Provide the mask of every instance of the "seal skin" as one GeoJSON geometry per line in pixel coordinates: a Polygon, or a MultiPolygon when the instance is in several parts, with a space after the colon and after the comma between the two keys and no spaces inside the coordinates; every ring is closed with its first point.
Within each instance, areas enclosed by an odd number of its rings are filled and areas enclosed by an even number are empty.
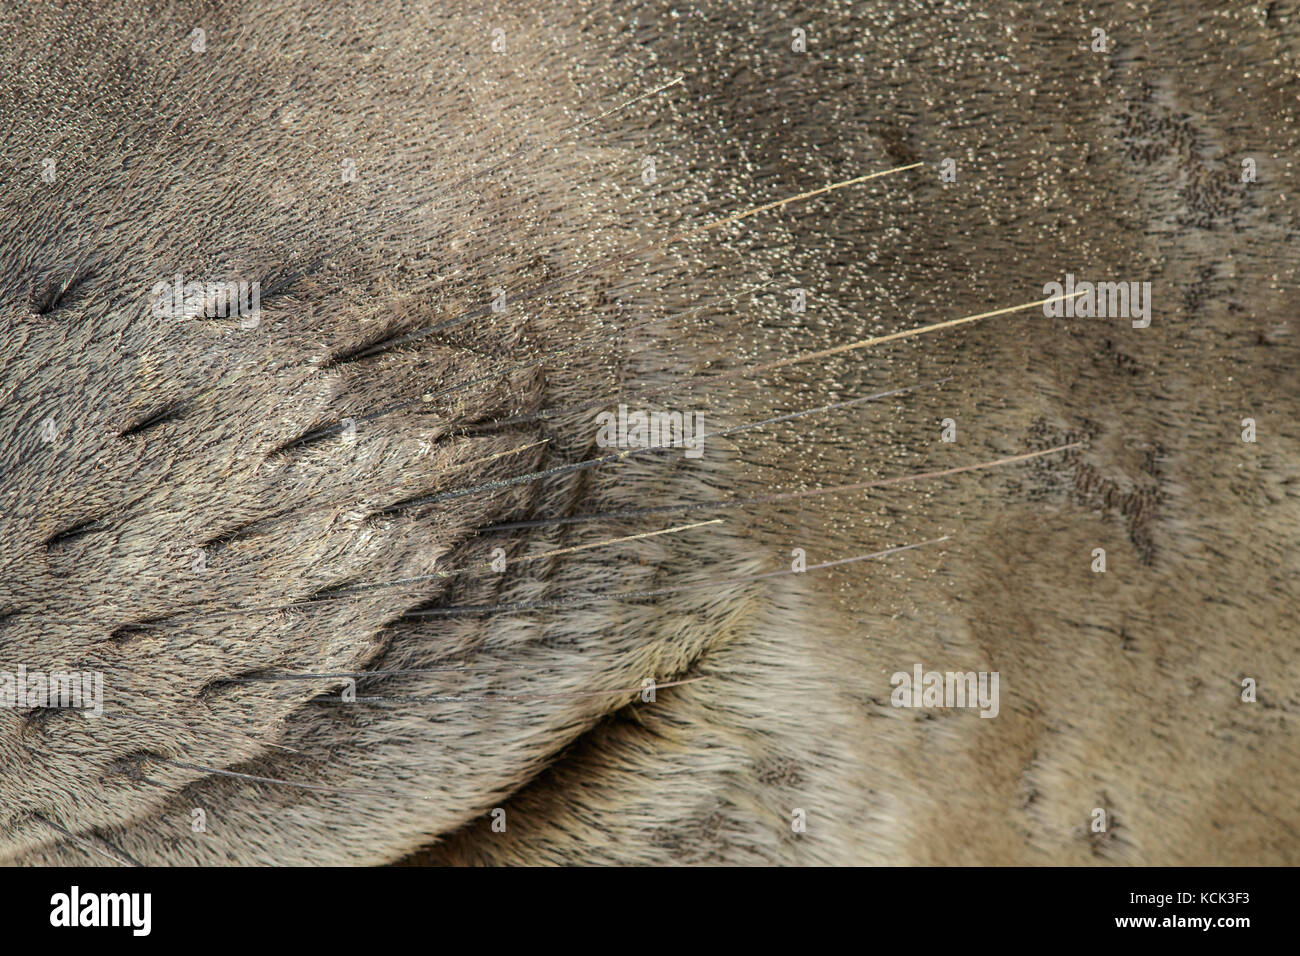
{"type": "Polygon", "coordinates": [[[1294,2],[1210,9],[1031,3],[981,12],[894,3],[796,5],[259,3],[23,5],[0,12],[0,141],[7,172],[0,186],[0,670],[101,672],[104,716],[63,708],[0,708],[0,860],[24,864],[732,863],[1241,864],[1300,861],[1296,722],[1300,443],[1295,326],[1298,23],[1294,2]],[[755,373],[737,371],[913,327],[1033,301],[1066,277],[1151,283],[1152,322],[1020,312],[755,373]],[[671,450],[566,470],[602,455],[593,415],[617,404],[698,414],[711,432],[914,384],[909,392],[708,439],[698,459],[671,450]],[[892,707],[890,674],[924,668],[1000,673],[1000,713],[892,707]],[[1003,466],[826,495],[709,509],[717,500],[941,471],[1071,444],[1070,449],[1003,466]],[[191,281],[258,284],[256,318],[164,296],[191,281]],[[701,227],[822,186],[919,162],[919,166],[701,231],[701,227]],[[910,552],[818,570],[816,564],[939,538],[910,552]],[[493,525],[583,514],[609,518],[494,532],[493,525]],[[426,616],[412,612],[532,602],[545,606],[426,616]],[[665,504],[693,510],[618,516],[665,504]]]}

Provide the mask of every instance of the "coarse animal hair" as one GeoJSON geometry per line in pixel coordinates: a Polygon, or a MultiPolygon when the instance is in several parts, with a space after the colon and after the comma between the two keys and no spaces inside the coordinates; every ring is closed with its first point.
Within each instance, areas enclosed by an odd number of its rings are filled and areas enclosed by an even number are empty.
{"type": "Polygon", "coordinates": [[[0,667],[104,674],[104,716],[64,708],[0,709],[0,861],[25,864],[742,863],[1293,863],[1300,859],[1296,725],[1300,440],[1295,333],[1298,14],[1294,2],[1210,11],[1165,4],[1006,4],[985,11],[912,2],[791,4],[288,2],[113,3],[15,5],[0,12],[0,141],[6,168],[0,214],[0,667]],[[1022,308],[1067,273],[1153,284],[1154,319],[1052,318],[1022,308]],[[891,707],[889,675],[919,663],[952,672],[1000,672],[1000,714],[891,707]],[[619,404],[701,413],[704,451],[597,448],[593,413],[619,404]],[[189,283],[258,283],[258,315],[153,310],[152,289],[189,283]],[[885,342],[892,332],[1000,312],[885,342]]]}

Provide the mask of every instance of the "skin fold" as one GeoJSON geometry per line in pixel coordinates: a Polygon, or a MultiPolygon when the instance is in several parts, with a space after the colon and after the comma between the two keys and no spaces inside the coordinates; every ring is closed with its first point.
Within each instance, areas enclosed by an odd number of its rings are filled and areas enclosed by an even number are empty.
{"type": "Polygon", "coordinates": [[[1296,138],[1300,11],[1287,1],[1214,10],[1153,3],[867,4],[217,3],[22,5],[1,12],[0,396],[0,669],[102,674],[102,717],[66,708],[0,707],[0,860],[8,864],[1282,864],[1300,861],[1296,557],[1300,543],[1296,138]],[[1046,315],[1041,305],[875,343],[889,334],[1037,302],[1066,278],[1151,284],[1148,326],[1124,316],[1046,315]],[[622,405],[700,417],[702,453],[606,447],[596,416],[622,405]],[[969,708],[895,706],[893,675],[922,671],[998,673],[997,716],[969,708]],[[157,307],[178,274],[186,282],[257,282],[257,318],[157,307]]]}

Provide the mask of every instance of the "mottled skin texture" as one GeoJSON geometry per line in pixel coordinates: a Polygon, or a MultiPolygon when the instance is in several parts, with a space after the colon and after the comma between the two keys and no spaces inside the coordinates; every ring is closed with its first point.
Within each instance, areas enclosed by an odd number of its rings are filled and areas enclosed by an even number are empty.
{"type": "Polygon", "coordinates": [[[0,859],[12,863],[821,863],[1295,863],[1299,858],[1295,553],[1300,543],[1296,131],[1300,19],[1294,2],[1202,12],[1164,4],[1033,4],[979,11],[922,4],[540,6],[380,2],[302,5],[260,2],[23,8],[0,13],[0,138],[6,170],[0,193],[0,668],[103,670],[106,718],[0,710],[0,859]],[[414,500],[599,456],[591,403],[871,336],[1033,300],[1065,275],[1153,283],[1153,323],[1021,313],[770,372],[671,388],[653,400],[725,427],[904,385],[947,379],[905,395],[710,441],[701,460],[655,454],[407,507],[414,500]],[[749,495],[952,468],[1076,441],[1080,448],[1001,468],[800,501],[477,534],[494,523],[749,495]],[[1000,716],[891,708],[889,675],[919,662],[928,669],[1000,671],[1000,716]],[[262,282],[262,322],[154,317],[148,291],[174,275],[262,282]],[[412,610],[712,582],[706,589],[493,616],[408,618],[412,610]],[[359,697],[531,695],[529,700],[339,703],[342,678],[231,684],[243,676],[461,666],[475,668],[359,680],[359,697]],[[918,161],[924,166],[681,239],[684,230],[827,183],[918,161]],[[788,568],[795,547],[813,564],[948,535],[944,542],[883,559],[749,583],[726,579],[788,568]],[[656,694],[573,695],[640,684],[702,677],[656,694]],[[713,518],[722,523],[597,548],[590,545],[713,518]],[[356,418],[356,439],[299,437],[356,418]],[[485,423],[554,407],[561,413],[487,428],[485,423]],[[398,582],[301,604],[330,588],[398,582]],[[808,290],[807,314],[788,312],[793,287],[808,290]],[[218,776],[218,769],[330,789],[218,776]],[[1258,182],[1240,183],[1241,158],[1256,160],[1258,182]],[[1240,441],[1242,418],[1257,420],[1258,443],[1240,441]],[[1108,52],[1089,50],[1094,26],[1107,30],[1108,52]],[[1242,678],[1258,681],[1258,702],[1241,702],[1242,678]],[[494,547],[507,550],[506,572],[486,568],[494,547]],[[681,84],[601,115],[681,75],[681,84]],[[791,51],[792,28],[807,30],[807,53],[791,51]],[[957,421],[958,441],[940,442],[942,419],[957,421]]]}

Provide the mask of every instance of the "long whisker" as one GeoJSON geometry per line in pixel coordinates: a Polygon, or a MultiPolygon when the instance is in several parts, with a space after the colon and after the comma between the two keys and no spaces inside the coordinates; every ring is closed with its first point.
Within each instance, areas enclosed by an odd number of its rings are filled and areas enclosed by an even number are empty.
{"type": "Polygon", "coordinates": [[[392,792],[374,789],[350,788],[308,783],[250,774],[183,762],[167,758],[155,757],[155,761],[191,771],[295,788],[316,791],[361,796],[376,795],[386,797],[395,796],[392,792]]]}
{"type": "MultiPolygon", "coordinates": [[[[571,346],[551,353],[544,358],[522,365],[504,367],[479,377],[442,390],[420,399],[386,408],[353,418],[358,423],[370,422],[391,413],[415,407],[426,407],[431,403],[457,391],[517,372],[541,367],[567,355],[581,352],[599,346],[608,347],[609,343],[603,339],[595,342],[571,346]]],[[[668,317],[669,320],[681,320],[698,314],[719,304],[734,301],[774,285],[775,280],[769,280],[740,291],[668,317]]],[[[285,447],[292,448],[320,438],[341,432],[343,427],[341,420],[337,420],[307,434],[285,447]]],[[[375,347],[357,355],[357,359],[379,350],[375,347]]],[[[382,346],[384,350],[391,348],[393,343],[386,343],[382,346]]],[[[503,425],[513,420],[502,420],[496,424],[503,425]]],[[[471,426],[472,431],[478,426],[471,426]]]]}
{"type": "MultiPolygon", "coordinates": [[[[298,608],[374,590],[454,577],[472,572],[475,568],[490,569],[493,562],[487,561],[479,565],[449,570],[387,582],[376,582],[338,589],[311,600],[284,606],[288,608],[298,608]]],[[[644,532],[587,544],[557,549],[535,555],[528,555],[514,559],[512,563],[517,564],[541,560],[567,554],[607,547],[612,545],[685,531],[704,526],[721,523],[723,519],[718,518],[649,532],[644,532]]]]}
{"type": "MultiPolygon", "coordinates": [[[[795,364],[827,358],[837,354],[943,330],[1001,315],[1022,311],[1081,294],[1076,292],[1067,295],[1051,297],[1033,302],[905,330],[891,334],[864,339],[829,349],[805,353],[768,363],[745,366],[706,375],[696,375],[665,384],[638,391],[637,396],[641,398],[666,392],[703,386],[787,367],[795,364]]],[[[567,407],[555,407],[521,415],[478,423],[472,427],[472,431],[483,431],[550,418],[563,414],[572,414],[607,406],[622,399],[616,396],[567,407]]]]}
{"type": "Polygon", "coordinates": [[[249,683],[328,679],[356,679],[382,677],[439,674],[449,672],[461,672],[493,669],[492,665],[458,665],[442,667],[345,672],[276,674],[226,679],[222,683],[249,683]]]}
{"type": "MultiPolygon", "coordinates": [[[[567,275],[546,284],[512,296],[513,303],[527,302],[601,269],[621,264],[647,253],[664,248],[674,243],[751,217],[796,202],[885,176],[917,168],[922,162],[871,173],[839,182],[734,214],[712,222],[676,233],[664,240],[655,240],[614,256],[597,260],[567,275]]],[[[457,326],[476,318],[491,314],[491,306],[487,305],[471,311],[460,316],[388,341],[382,347],[387,349],[421,339],[436,332],[457,326]]],[[[356,356],[362,359],[378,350],[378,346],[356,356]]]]}
{"type": "Polygon", "coordinates": [[[565,525],[607,520],[618,520],[658,515],[741,507],[832,494],[844,493],[998,467],[1082,447],[1082,442],[1075,442],[1039,451],[1012,456],[986,462],[921,473],[855,483],[759,496],[722,499],[717,501],[658,506],[620,511],[537,519],[497,524],[481,529],[479,533],[484,535],[552,525],[565,525]]]}
{"type": "MultiPolygon", "coordinates": [[[[477,485],[398,503],[385,511],[401,510],[452,500],[482,491],[493,491],[516,485],[576,472],[644,455],[662,453],[683,447],[682,440],[666,444],[633,448],[597,458],[574,462],[506,479],[498,479],[477,485]]],[[[945,378],[934,382],[902,387],[838,403],[821,406],[763,420],[729,427],[694,437],[695,441],[732,435],[768,425],[899,394],[927,385],[941,384],[951,379],[945,378]]]]}
{"type": "Polygon", "coordinates": [[[886,176],[924,166],[923,161],[911,164],[875,172],[835,183],[725,217],[706,225],[683,231],[672,236],[661,245],[665,245],[747,219],[765,212],[844,188],[886,176]]]}
{"type": "Polygon", "coordinates": [[[86,852],[104,856],[121,865],[133,867],[142,865],[129,855],[101,837],[84,837],[53,821],[39,813],[32,813],[29,817],[46,825],[71,841],[86,852]]]}
{"type": "MultiPolygon", "coordinates": [[[[600,691],[582,691],[567,693],[524,695],[485,695],[473,696],[451,695],[419,696],[357,696],[354,701],[343,701],[330,696],[314,698],[314,702],[321,704],[367,703],[395,702],[402,703],[439,703],[462,702],[480,703],[503,702],[521,702],[624,695],[630,693],[640,693],[647,688],[635,687],[600,691]]],[[[704,680],[704,676],[654,684],[655,691],[704,680]]]]}
{"type": "MultiPolygon", "coordinates": [[[[173,622],[188,619],[204,620],[253,612],[264,613],[306,609],[327,601],[342,599],[370,591],[450,578],[473,572],[476,568],[490,569],[493,562],[487,561],[480,564],[385,582],[372,582],[333,590],[305,600],[281,605],[250,606],[238,605],[208,610],[180,611],[168,618],[168,627],[173,626],[173,622]]],[[[724,519],[716,518],[683,525],[613,538],[587,544],[568,547],[512,559],[512,563],[518,564],[645,539],[721,523],[724,519]]],[[[79,622],[65,620],[61,623],[74,624],[79,622]]]]}
{"type": "MultiPolygon", "coordinates": [[[[140,721],[190,733],[195,733],[199,729],[194,725],[185,725],[156,718],[115,712],[103,711],[102,716],[114,719],[120,719],[140,721]]],[[[298,754],[304,753],[292,747],[267,741],[228,728],[218,731],[214,731],[211,735],[225,738],[233,734],[258,745],[298,754]]],[[[109,671],[115,670],[108,667],[109,671]]]]}
{"type": "Polygon", "coordinates": [[[972,323],[993,317],[1027,310],[1053,302],[1075,297],[1082,293],[1075,292],[963,317],[866,339],[749,368],[750,373],[765,372],[797,363],[825,358],[843,353],[972,323]]]}
{"type": "MultiPolygon", "coordinates": [[[[248,613],[268,613],[293,610],[304,610],[328,601],[344,599],[366,592],[452,578],[479,569],[491,569],[492,561],[486,561],[481,564],[384,582],[371,582],[335,589],[304,600],[278,605],[251,606],[237,605],[209,610],[179,611],[168,620],[199,619],[203,620],[248,613]]],[[[722,522],[721,517],[668,528],[623,536],[512,559],[512,563],[519,564],[576,552],[596,549],[632,541],[685,531],[722,522]]]]}
{"type": "MultiPolygon", "coordinates": [[[[546,358],[522,365],[506,365],[480,376],[426,395],[421,398],[391,406],[369,413],[352,417],[358,425],[371,422],[393,413],[414,408],[429,408],[432,404],[452,394],[492,380],[539,367],[555,359],[581,350],[582,346],[575,346],[554,352],[546,358]]],[[[296,440],[282,447],[280,451],[298,447],[331,435],[340,433],[345,429],[342,420],[338,419],[303,435],[296,440]]]]}
{"type": "Polygon", "coordinates": [[[742,584],[839,566],[884,557],[947,540],[950,536],[938,538],[861,555],[810,565],[803,571],[785,570],[655,589],[634,591],[589,593],[546,600],[519,602],[497,605],[453,606],[406,612],[402,618],[446,617],[485,614],[512,613],[580,606],[612,600],[651,598],[688,591],[742,584]]]}
{"type": "Polygon", "coordinates": [[[679,74],[675,79],[640,94],[610,109],[568,128],[561,135],[571,134],[608,117],[624,110],[642,101],[683,83],[685,78],[684,74],[679,74]]]}
{"type": "MultiPolygon", "coordinates": [[[[246,533],[249,529],[256,527],[262,531],[290,519],[301,520],[304,516],[317,513],[337,511],[338,505],[328,503],[322,505],[303,507],[292,505],[264,518],[254,520],[243,526],[242,530],[246,533]]],[[[479,458],[453,464],[448,469],[458,469],[481,465],[506,457],[522,453],[550,442],[551,438],[545,438],[479,458]]],[[[226,573],[237,569],[243,565],[235,565],[226,569],[226,573]]],[[[384,513],[393,509],[383,509],[384,513]]]]}

